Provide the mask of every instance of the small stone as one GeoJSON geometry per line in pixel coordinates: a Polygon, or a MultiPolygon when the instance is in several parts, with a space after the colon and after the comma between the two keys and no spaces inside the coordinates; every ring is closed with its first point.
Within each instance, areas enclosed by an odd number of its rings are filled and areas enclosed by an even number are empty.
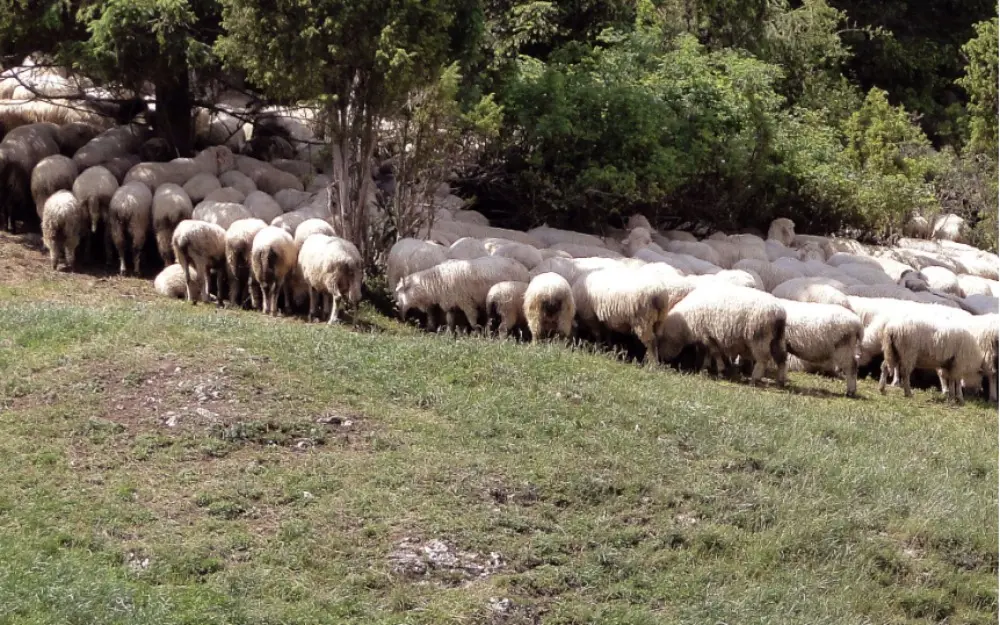
{"type": "Polygon", "coordinates": [[[166,418],[164,424],[168,427],[175,427],[178,423],[178,415],[174,412],[166,412],[166,418]]]}
{"type": "Polygon", "coordinates": [[[308,491],[303,491],[302,495],[303,499],[309,500],[314,499],[315,496],[312,493],[308,491]]]}

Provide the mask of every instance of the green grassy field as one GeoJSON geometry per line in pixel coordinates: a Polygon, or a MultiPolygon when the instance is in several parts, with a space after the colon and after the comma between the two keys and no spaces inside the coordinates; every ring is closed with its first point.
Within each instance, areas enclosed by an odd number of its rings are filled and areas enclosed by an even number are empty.
{"type": "Polygon", "coordinates": [[[997,619],[997,413],[977,400],[956,409],[928,391],[904,401],[898,388],[881,398],[870,380],[861,383],[859,400],[841,398],[842,382],[795,374],[788,391],[640,368],[581,350],[425,335],[365,310],[362,331],[155,299],[148,281],[50,273],[38,253],[7,240],[0,245],[0,623],[192,623],[301,624],[326,623],[995,623],[997,619]]]}

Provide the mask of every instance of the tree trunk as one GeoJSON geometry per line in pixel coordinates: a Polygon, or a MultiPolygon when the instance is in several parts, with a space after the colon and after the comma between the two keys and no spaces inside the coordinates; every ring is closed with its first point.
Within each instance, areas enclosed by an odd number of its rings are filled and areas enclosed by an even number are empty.
{"type": "Polygon", "coordinates": [[[155,118],[156,135],[169,143],[176,152],[177,157],[191,156],[193,135],[192,120],[192,106],[187,65],[183,64],[180,68],[172,68],[169,72],[164,71],[155,86],[156,105],[155,118]]]}

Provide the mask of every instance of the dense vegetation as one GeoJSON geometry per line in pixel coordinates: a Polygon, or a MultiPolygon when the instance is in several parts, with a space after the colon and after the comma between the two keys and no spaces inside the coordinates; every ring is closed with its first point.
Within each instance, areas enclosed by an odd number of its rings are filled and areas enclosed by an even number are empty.
{"type": "MultiPolygon", "coordinates": [[[[103,81],[130,85],[148,79],[165,105],[157,106],[157,131],[185,149],[190,138],[189,108],[222,78],[277,102],[307,101],[323,105],[335,179],[340,180],[340,206],[356,206],[366,184],[360,165],[378,151],[380,122],[413,116],[413,103],[446,76],[459,87],[433,91],[476,115],[433,118],[436,131],[462,126],[483,131],[474,162],[456,157],[465,188],[491,217],[522,227],[547,222],[599,229],[611,216],[641,210],[667,224],[700,222],[724,228],[760,227],[776,216],[791,216],[803,231],[851,230],[864,239],[896,236],[912,213],[956,212],[970,221],[977,244],[997,245],[997,17],[994,3],[899,0],[877,3],[851,1],[577,0],[566,2],[495,0],[246,2],[242,0],[45,0],[1,0],[0,48],[12,60],[38,49],[103,81]]],[[[454,132],[455,147],[468,136],[454,132]]]]}

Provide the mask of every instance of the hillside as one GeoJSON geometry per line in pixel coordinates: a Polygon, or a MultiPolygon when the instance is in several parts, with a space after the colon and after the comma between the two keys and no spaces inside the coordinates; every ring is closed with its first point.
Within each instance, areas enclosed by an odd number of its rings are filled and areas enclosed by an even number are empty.
{"type": "Polygon", "coordinates": [[[841,397],[842,383],[793,373],[791,389],[760,388],[620,363],[605,353],[421,334],[366,309],[357,328],[318,325],[155,298],[149,281],[51,271],[33,239],[0,235],[0,548],[0,621],[12,623],[708,623],[989,623],[997,621],[997,421],[995,409],[975,400],[957,409],[926,390],[905,402],[896,388],[883,398],[867,379],[855,401],[841,397]]]}

